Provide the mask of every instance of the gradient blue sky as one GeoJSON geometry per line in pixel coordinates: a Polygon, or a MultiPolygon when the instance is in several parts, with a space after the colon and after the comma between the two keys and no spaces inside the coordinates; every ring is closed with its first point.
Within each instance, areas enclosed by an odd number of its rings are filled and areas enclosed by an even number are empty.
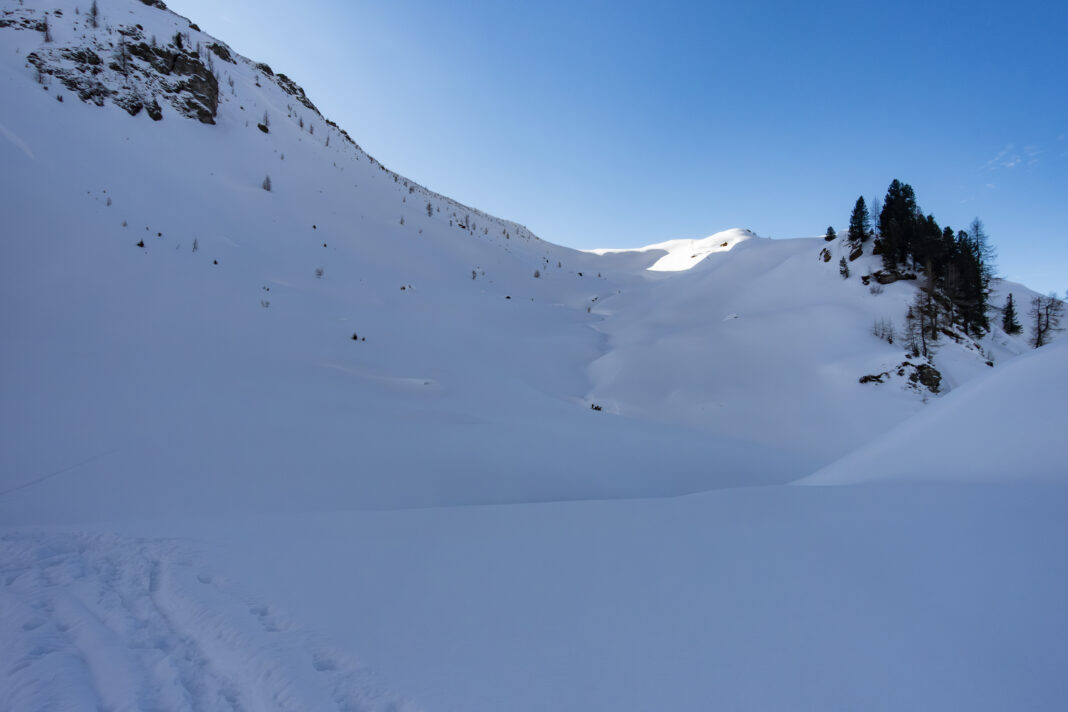
{"type": "Polygon", "coordinates": [[[999,253],[1000,273],[1041,291],[1068,290],[1068,2],[708,2],[432,2],[428,0],[168,0],[168,5],[238,51],[286,73],[303,86],[317,106],[388,167],[460,201],[524,224],[547,240],[578,248],[636,246],[678,237],[700,237],[729,227],[748,227],[767,237],[821,235],[829,223],[844,230],[855,197],[882,195],[893,177],[913,184],[922,208],[956,229],[982,217],[999,253]]]}

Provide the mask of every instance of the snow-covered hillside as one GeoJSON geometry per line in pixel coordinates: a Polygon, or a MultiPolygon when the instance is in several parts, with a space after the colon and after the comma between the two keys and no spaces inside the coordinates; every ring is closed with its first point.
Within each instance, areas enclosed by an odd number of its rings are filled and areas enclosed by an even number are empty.
{"type": "MultiPolygon", "coordinates": [[[[540,239],[520,225],[472,209],[387,170],[325,118],[292,79],[244,57],[154,1],[108,0],[91,28],[86,3],[0,1],[0,200],[4,257],[0,262],[0,574],[0,630],[6,641],[0,707],[23,710],[60,706],[129,709],[644,709],[900,707],[1057,708],[1063,701],[1066,572],[1017,555],[1026,541],[1065,542],[1063,456],[1053,438],[1031,437],[1014,486],[967,487],[972,467],[989,480],[1018,460],[998,440],[1003,416],[1031,434],[1043,422],[1063,428],[1063,348],[1058,344],[1023,359],[1027,335],[944,342],[934,361],[942,378],[937,394],[914,380],[904,349],[872,335],[873,324],[901,321],[916,283],[871,284],[879,260],[868,253],[837,272],[848,245],[820,239],[767,240],[742,229],[628,250],[575,251],[540,239]],[[848,488],[780,487],[818,472],[805,482],[885,484],[848,488]]],[[[991,301],[1028,303],[1027,288],[1002,282],[991,301]]]]}

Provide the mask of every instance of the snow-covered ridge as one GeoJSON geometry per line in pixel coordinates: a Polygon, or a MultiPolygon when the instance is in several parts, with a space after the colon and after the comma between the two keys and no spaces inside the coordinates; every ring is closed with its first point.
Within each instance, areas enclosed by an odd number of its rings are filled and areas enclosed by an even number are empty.
{"type": "Polygon", "coordinates": [[[631,249],[597,248],[588,251],[594,254],[600,255],[611,254],[661,252],[666,253],[647,268],[651,271],[678,271],[687,270],[699,263],[710,254],[729,251],[736,245],[746,240],[756,238],[755,233],[745,229],[732,229],[719,232],[703,239],[676,239],[631,249]]]}
{"type": "Polygon", "coordinates": [[[341,126],[323,116],[298,84],[281,72],[234,52],[227,44],[200,30],[196,24],[168,9],[161,0],[124,0],[103,4],[94,26],[88,15],[75,0],[59,0],[46,9],[18,4],[15,0],[3,0],[0,30],[23,30],[50,37],[26,57],[42,85],[54,78],[83,100],[102,106],[106,100],[136,116],[143,111],[154,120],[164,119],[159,101],[167,102],[179,115],[215,125],[219,112],[245,112],[242,100],[256,99],[276,110],[265,115],[276,121],[284,105],[287,118],[304,128],[303,121],[313,117],[321,121],[319,138],[328,136],[347,145],[351,159],[368,161],[422,205],[432,202],[434,211],[460,229],[496,238],[538,240],[537,236],[518,223],[496,217],[428,189],[386,168],[359,146],[341,126]]]}

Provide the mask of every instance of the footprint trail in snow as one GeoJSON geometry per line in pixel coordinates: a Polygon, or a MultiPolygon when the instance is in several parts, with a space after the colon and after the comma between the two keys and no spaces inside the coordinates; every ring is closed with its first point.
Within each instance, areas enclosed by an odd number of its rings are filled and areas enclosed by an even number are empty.
{"type": "Polygon", "coordinates": [[[61,709],[243,711],[266,710],[343,710],[347,712],[415,712],[414,704],[380,689],[369,671],[316,635],[298,628],[272,607],[243,597],[222,577],[195,565],[191,547],[180,541],[126,539],[114,536],[66,534],[10,534],[0,538],[0,689],[0,709],[18,711],[61,709]]]}

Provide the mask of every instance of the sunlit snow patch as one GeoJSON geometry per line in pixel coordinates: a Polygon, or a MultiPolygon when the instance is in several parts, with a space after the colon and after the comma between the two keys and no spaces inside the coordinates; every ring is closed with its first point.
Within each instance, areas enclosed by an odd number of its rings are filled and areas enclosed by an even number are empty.
{"type": "Polygon", "coordinates": [[[757,236],[750,231],[743,229],[730,229],[712,235],[703,239],[676,239],[632,249],[598,249],[589,251],[601,255],[612,253],[660,251],[666,253],[646,269],[653,271],[681,271],[688,270],[711,254],[730,251],[736,244],[757,236]]]}

